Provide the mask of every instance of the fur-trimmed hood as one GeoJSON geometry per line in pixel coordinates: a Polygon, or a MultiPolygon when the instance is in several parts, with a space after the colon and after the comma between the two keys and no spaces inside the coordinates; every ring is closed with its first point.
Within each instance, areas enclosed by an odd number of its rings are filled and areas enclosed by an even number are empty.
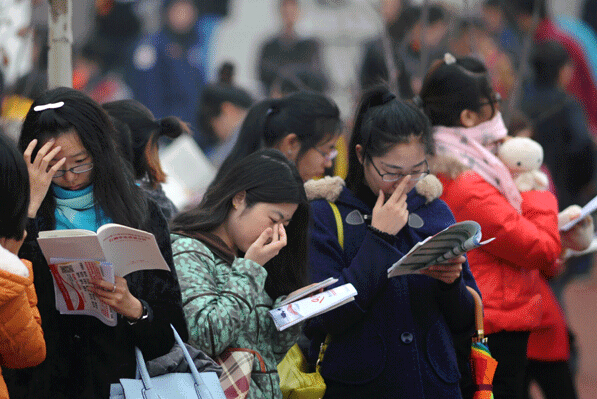
{"type": "Polygon", "coordinates": [[[436,174],[441,174],[446,176],[453,180],[463,173],[467,171],[471,170],[471,168],[463,163],[458,159],[449,155],[436,155],[428,160],[430,169],[436,174]]]}
{"type": "MultiPolygon", "coordinates": [[[[308,180],[304,185],[308,200],[311,201],[317,199],[324,199],[331,202],[335,202],[337,200],[341,193],[345,184],[344,180],[338,176],[328,176],[317,180],[308,180]]],[[[430,174],[418,182],[415,187],[417,193],[424,197],[428,203],[440,197],[443,191],[443,187],[437,176],[430,174]]]]}

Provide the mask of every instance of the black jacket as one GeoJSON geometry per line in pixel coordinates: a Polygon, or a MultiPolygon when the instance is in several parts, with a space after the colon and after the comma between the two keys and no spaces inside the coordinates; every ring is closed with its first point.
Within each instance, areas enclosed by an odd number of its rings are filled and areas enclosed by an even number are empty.
{"type": "Polygon", "coordinates": [[[72,315],[62,315],[56,310],[53,283],[47,264],[36,240],[39,231],[54,229],[51,225],[40,217],[30,220],[27,229],[27,238],[19,254],[21,258],[30,260],[33,264],[34,280],[47,348],[47,359],[39,366],[23,370],[5,370],[5,377],[11,398],[108,398],[110,384],[121,378],[135,378],[135,362],[134,347],[138,345],[147,360],[160,356],[168,352],[174,344],[174,338],[169,324],[175,325],[183,340],[187,340],[188,334],[182,308],[180,288],[173,263],[167,223],[162,213],[153,201],[148,201],[150,216],[146,230],[155,235],[158,245],[171,272],[160,270],[148,270],[131,273],[125,277],[131,294],[145,303],[149,310],[149,318],[132,325],[120,316],[116,327],[107,326],[95,317],[72,315]]]}

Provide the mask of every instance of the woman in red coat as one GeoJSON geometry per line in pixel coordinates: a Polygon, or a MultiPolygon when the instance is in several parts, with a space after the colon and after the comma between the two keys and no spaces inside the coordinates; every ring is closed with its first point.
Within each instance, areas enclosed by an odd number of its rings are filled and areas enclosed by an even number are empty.
{"type": "Polygon", "coordinates": [[[507,137],[507,131],[497,105],[499,99],[493,91],[485,66],[477,60],[470,58],[457,59],[447,53],[444,59],[435,63],[426,77],[421,92],[419,104],[430,118],[433,125],[436,144],[435,172],[444,185],[443,199],[451,208],[457,221],[474,220],[480,224],[485,238],[496,237],[493,242],[468,254],[471,270],[482,294],[485,309],[484,322],[491,353],[499,361],[494,380],[494,394],[496,399],[521,397],[523,388],[527,347],[530,331],[539,325],[543,312],[538,270],[546,269],[553,265],[562,250],[558,228],[558,209],[556,197],[547,191],[519,192],[508,169],[495,155],[497,148],[507,137]]]}

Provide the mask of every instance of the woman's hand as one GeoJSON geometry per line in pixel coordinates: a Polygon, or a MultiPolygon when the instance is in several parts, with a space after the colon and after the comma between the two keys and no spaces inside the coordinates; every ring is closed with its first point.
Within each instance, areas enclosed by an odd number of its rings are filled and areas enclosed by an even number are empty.
{"type": "Polygon", "coordinates": [[[462,266],[466,261],[465,255],[460,255],[460,256],[449,260],[442,264],[437,265],[433,265],[426,269],[420,273],[439,280],[447,284],[451,284],[455,282],[461,274],[462,270],[462,266]]]}
{"type": "MultiPolygon", "coordinates": [[[[568,248],[577,251],[581,251],[588,248],[594,236],[594,223],[591,215],[587,215],[584,219],[579,222],[567,231],[560,231],[561,241],[563,249],[568,248]]],[[[581,207],[577,205],[571,205],[558,215],[558,224],[560,228],[567,223],[580,217],[581,213],[581,207]]]]}
{"type": "Polygon", "coordinates": [[[409,213],[407,209],[407,193],[406,189],[410,178],[410,174],[402,179],[388,200],[384,202],[384,193],[380,189],[378,198],[372,212],[372,221],[371,226],[380,231],[393,235],[397,234],[406,224],[408,220],[409,213]]]}
{"type": "Polygon", "coordinates": [[[243,257],[254,261],[262,266],[278,254],[283,247],[287,245],[287,236],[284,227],[281,223],[273,226],[273,228],[267,228],[249,248],[243,257]]]}
{"type": "Polygon", "coordinates": [[[115,283],[113,284],[103,280],[90,280],[91,284],[88,288],[91,292],[95,293],[102,302],[110,306],[118,313],[131,320],[138,320],[143,314],[143,305],[139,300],[130,293],[127,282],[124,278],[115,276],[115,283]]]}
{"type": "Polygon", "coordinates": [[[38,141],[34,139],[28,145],[23,155],[27,165],[29,176],[31,197],[28,212],[29,218],[34,218],[42,202],[46,195],[53,177],[57,170],[61,169],[67,158],[60,159],[56,164],[49,168],[48,165],[61,150],[60,146],[52,148],[56,140],[51,139],[40,148],[33,162],[31,160],[32,153],[38,141]]]}

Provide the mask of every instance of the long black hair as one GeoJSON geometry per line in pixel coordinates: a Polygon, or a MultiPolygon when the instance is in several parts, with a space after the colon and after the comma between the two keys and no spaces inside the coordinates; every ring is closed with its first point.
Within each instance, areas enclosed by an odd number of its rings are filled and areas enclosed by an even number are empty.
{"type": "Polygon", "coordinates": [[[133,167],[136,179],[148,178],[150,185],[154,188],[160,183],[165,182],[166,175],[161,168],[158,155],[158,146],[160,137],[164,136],[174,139],[185,133],[190,133],[189,127],[177,117],[170,116],[157,120],[148,108],[136,100],[129,99],[105,103],[101,106],[110,116],[121,123],[115,127],[121,136],[119,141],[123,147],[130,143],[131,148],[123,148],[125,154],[133,167]]]}
{"type": "MultiPolygon", "coordinates": [[[[22,153],[33,139],[37,138],[38,142],[32,154],[32,160],[36,157],[38,151],[48,140],[70,132],[76,132],[83,146],[91,157],[94,165],[91,175],[96,211],[103,210],[114,222],[140,229],[145,224],[148,213],[146,199],[135,183],[130,169],[117,149],[115,130],[108,116],[97,103],[86,95],[74,89],[63,87],[59,87],[44,92],[31,106],[24,120],[19,141],[19,147],[22,153]],[[35,111],[35,106],[63,103],[58,108],[35,111]]],[[[54,226],[55,220],[54,212],[56,204],[52,191],[48,190],[37,214],[51,221],[54,226]]]]}
{"type": "Polygon", "coordinates": [[[423,82],[419,96],[422,101],[421,105],[423,110],[434,126],[439,125],[452,127],[461,125],[460,120],[461,111],[467,109],[478,113],[484,103],[489,103],[492,107],[493,112],[495,112],[495,100],[488,72],[484,64],[480,61],[471,57],[464,57],[447,64],[445,60],[436,60],[432,65],[423,82]]]}
{"type": "Polygon", "coordinates": [[[22,155],[18,151],[14,143],[9,140],[0,129],[0,191],[3,195],[0,195],[0,238],[6,238],[10,239],[21,240],[26,226],[28,209],[30,198],[30,192],[29,179],[27,167],[22,155]]]}
{"type": "Polygon", "coordinates": [[[429,120],[414,104],[400,100],[383,84],[372,88],[362,95],[355,119],[349,149],[349,163],[346,181],[347,187],[354,192],[364,179],[363,166],[372,157],[384,156],[395,144],[407,143],[413,138],[421,138],[427,154],[433,153],[433,140],[429,120]],[[363,164],[359,162],[355,148],[358,143],[363,147],[363,164]]]}
{"type": "Polygon", "coordinates": [[[340,113],[336,104],[324,95],[312,92],[299,92],[280,99],[266,99],[252,106],[249,111],[242,125],[237,142],[220,168],[216,180],[235,163],[261,148],[271,148],[278,144],[283,138],[292,133],[296,134],[301,146],[297,159],[298,160],[309,150],[328,137],[331,138],[336,135],[340,124],[340,113]]]}
{"type": "Polygon", "coordinates": [[[265,286],[266,292],[274,299],[281,295],[285,295],[305,285],[307,278],[307,232],[309,220],[309,208],[302,180],[296,168],[280,151],[272,149],[264,149],[251,154],[232,166],[221,178],[211,185],[199,205],[192,209],[178,214],[171,223],[171,231],[187,233],[202,232],[210,232],[224,223],[232,207],[232,200],[236,194],[245,191],[246,206],[250,207],[257,203],[288,203],[299,205],[286,229],[288,237],[288,243],[277,255],[264,265],[268,273],[265,286]]]}

